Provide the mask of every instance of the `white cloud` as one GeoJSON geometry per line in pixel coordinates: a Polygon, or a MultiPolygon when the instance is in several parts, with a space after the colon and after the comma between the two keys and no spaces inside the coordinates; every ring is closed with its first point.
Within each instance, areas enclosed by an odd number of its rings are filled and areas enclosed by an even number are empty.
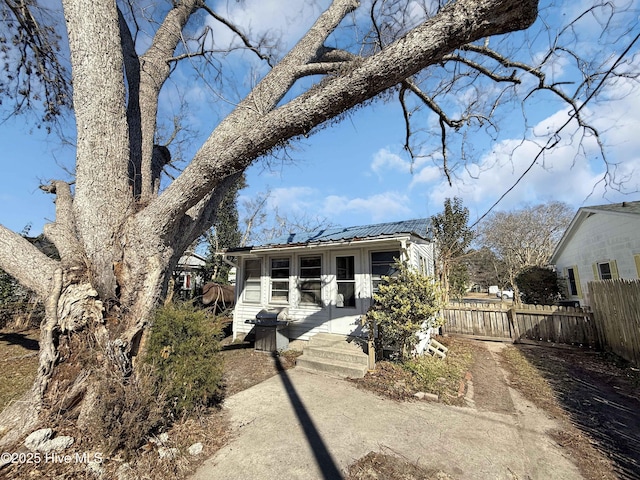
{"type": "MultiPolygon", "coordinates": [[[[279,0],[246,0],[242,2],[218,2],[217,9],[244,32],[254,39],[268,33],[272,36],[279,37],[287,50],[307,31],[322,10],[326,8],[329,3],[323,0],[318,6],[315,2],[286,2],[279,0]]],[[[209,20],[209,26],[213,28],[215,35],[214,40],[218,46],[239,45],[238,37],[233,34],[230,30],[214,20],[209,20]]]]}
{"type": "Polygon", "coordinates": [[[429,184],[442,178],[442,173],[439,167],[433,166],[428,166],[423,168],[418,172],[413,175],[409,188],[413,188],[415,186],[419,184],[429,184]]]}
{"type": "Polygon", "coordinates": [[[314,198],[317,192],[314,188],[302,186],[295,186],[297,187],[278,188],[271,190],[269,198],[267,202],[269,208],[273,210],[277,209],[282,212],[288,212],[297,213],[305,210],[313,204],[314,198]]]}
{"type": "MultiPolygon", "coordinates": [[[[530,170],[497,207],[500,210],[518,208],[524,204],[544,203],[550,200],[564,201],[577,208],[582,205],[604,203],[640,198],[640,137],[637,133],[637,126],[640,122],[640,87],[620,100],[610,100],[605,103],[591,105],[583,112],[598,130],[604,143],[609,169],[603,160],[594,137],[570,126],[563,132],[560,140],[553,150],[540,157],[530,170]]],[[[533,128],[535,141],[515,139],[506,140],[496,145],[492,152],[485,154],[477,163],[458,173],[458,180],[452,189],[445,181],[441,181],[430,191],[429,200],[432,206],[441,206],[446,197],[461,196],[468,207],[480,215],[516,182],[534,160],[550,134],[567,120],[569,111],[563,110],[550,115],[533,128]]]]}
{"type": "Polygon", "coordinates": [[[400,156],[390,151],[386,148],[382,148],[375,153],[371,166],[371,170],[378,175],[381,179],[385,170],[391,170],[396,172],[407,173],[411,172],[411,163],[400,156]]]}
{"type": "MultiPolygon", "coordinates": [[[[364,198],[351,198],[344,196],[331,195],[326,198],[322,209],[325,215],[330,218],[344,214],[365,215],[371,218],[374,222],[404,218],[411,214],[410,200],[407,195],[396,192],[385,192],[364,198]]],[[[350,222],[355,224],[360,222],[350,222]]]]}

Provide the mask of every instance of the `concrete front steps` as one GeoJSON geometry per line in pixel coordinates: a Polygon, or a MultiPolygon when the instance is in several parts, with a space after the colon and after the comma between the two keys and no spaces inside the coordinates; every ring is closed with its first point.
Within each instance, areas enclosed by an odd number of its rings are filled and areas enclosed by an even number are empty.
{"type": "Polygon", "coordinates": [[[301,368],[331,375],[354,378],[362,378],[367,371],[368,357],[356,341],[350,341],[348,336],[320,333],[312,337],[303,349],[303,355],[297,358],[296,366],[301,368]]]}

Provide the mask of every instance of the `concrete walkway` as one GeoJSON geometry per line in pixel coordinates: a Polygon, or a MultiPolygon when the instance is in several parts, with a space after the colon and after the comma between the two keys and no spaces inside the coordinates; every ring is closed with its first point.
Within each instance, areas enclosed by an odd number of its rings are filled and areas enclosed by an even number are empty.
{"type": "Polygon", "coordinates": [[[193,476],[191,480],[232,479],[341,479],[348,465],[371,451],[397,454],[407,459],[445,472],[455,479],[522,479],[541,480],[558,479],[569,480],[582,478],[565,453],[545,432],[558,427],[553,421],[509,388],[515,408],[515,414],[502,414],[467,408],[451,407],[424,401],[398,403],[357,388],[345,380],[292,369],[228,398],[225,402],[236,434],[227,445],[204,463],[193,476]]]}

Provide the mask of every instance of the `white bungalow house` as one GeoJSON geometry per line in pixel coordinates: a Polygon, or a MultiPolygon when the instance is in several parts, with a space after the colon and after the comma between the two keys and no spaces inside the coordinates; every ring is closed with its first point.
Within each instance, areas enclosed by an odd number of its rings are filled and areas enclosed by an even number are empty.
{"type": "Polygon", "coordinates": [[[293,233],[263,245],[228,250],[227,255],[237,266],[236,299],[233,321],[234,338],[248,333],[253,326],[244,322],[254,318],[263,309],[285,308],[290,324],[286,335],[291,339],[306,340],[319,333],[361,336],[363,332],[360,320],[372,304],[372,296],[383,275],[391,274],[395,258],[406,260],[425,274],[434,275],[434,246],[432,242],[429,219],[414,220],[344,228],[335,228],[300,234],[293,233]]]}
{"type": "Polygon", "coordinates": [[[566,283],[568,299],[580,302],[581,305],[590,305],[587,283],[595,280],[618,279],[640,279],[640,201],[621,203],[580,208],[553,253],[550,262],[555,267],[558,274],[566,283]]]}

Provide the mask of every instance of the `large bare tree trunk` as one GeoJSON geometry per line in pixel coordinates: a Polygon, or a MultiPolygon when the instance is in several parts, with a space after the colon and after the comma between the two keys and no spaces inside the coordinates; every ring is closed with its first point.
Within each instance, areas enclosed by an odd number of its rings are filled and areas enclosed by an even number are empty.
{"type": "Polygon", "coordinates": [[[152,311],[166,290],[167,281],[182,252],[214,222],[217,207],[229,188],[256,158],[295,136],[303,134],[437,62],[454,49],[485,36],[527,27],[536,18],[536,0],[459,0],[375,55],[362,59],[326,48],[323,44],[343,19],[360,4],[355,0],[335,0],[302,39],[214,131],[182,174],[159,196],[154,186],[153,147],[159,91],[170,74],[169,64],[190,15],[202,4],[197,0],[175,1],[145,55],[137,57],[131,34],[115,1],[63,0],[73,69],[74,104],[77,128],[76,178],[74,192],[65,182],[54,182],[46,189],[56,196],[56,221],[44,231],[60,252],[59,262],[46,257],[22,237],[0,226],[0,266],[45,300],[46,316],[42,325],[38,375],[33,387],[21,402],[16,402],[0,417],[0,445],[7,445],[56,415],[85,428],[96,407],[96,387],[108,379],[136,375],[131,366],[152,311]],[[308,74],[331,74],[317,87],[281,106],[293,83],[308,74]]]}

